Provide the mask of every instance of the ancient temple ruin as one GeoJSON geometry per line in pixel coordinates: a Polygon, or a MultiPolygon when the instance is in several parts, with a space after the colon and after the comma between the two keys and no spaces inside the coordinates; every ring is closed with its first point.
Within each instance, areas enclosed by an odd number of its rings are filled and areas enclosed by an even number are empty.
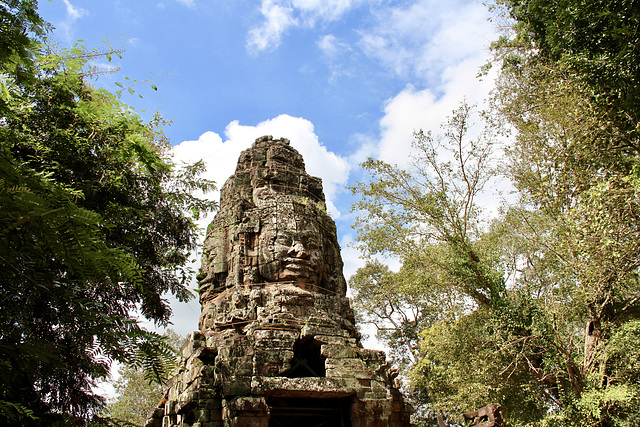
{"type": "Polygon", "coordinates": [[[240,156],[235,174],[228,179],[221,191],[220,210],[208,228],[204,246],[199,290],[202,309],[197,332],[192,333],[182,350],[182,366],[170,383],[165,399],[146,425],[203,427],[226,426],[319,426],[358,427],[409,426],[410,410],[403,400],[383,351],[363,349],[346,293],[346,285],[335,225],[326,212],[321,180],[306,173],[302,157],[286,139],[260,138],[240,156]]]}

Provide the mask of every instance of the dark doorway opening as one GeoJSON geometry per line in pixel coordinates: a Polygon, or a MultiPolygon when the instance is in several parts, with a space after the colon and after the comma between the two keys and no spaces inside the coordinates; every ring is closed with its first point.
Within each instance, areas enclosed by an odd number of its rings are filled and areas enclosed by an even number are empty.
{"type": "Polygon", "coordinates": [[[351,396],[346,398],[268,398],[268,402],[270,409],[269,427],[351,427],[350,416],[350,408],[353,398],[351,396]]]}
{"type": "Polygon", "coordinates": [[[290,378],[317,377],[325,377],[326,373],[325,362],[326,358],[321,353],[321,344],[311,337],[297,341],[294,347],[294,356],[290,363],[292,367],[283,375],[290,378]]]}

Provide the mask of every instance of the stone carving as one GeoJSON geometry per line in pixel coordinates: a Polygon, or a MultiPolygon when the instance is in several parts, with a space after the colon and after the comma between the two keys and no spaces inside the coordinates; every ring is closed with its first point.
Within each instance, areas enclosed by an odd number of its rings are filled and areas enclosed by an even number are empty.
{"type": "Polygon", "coordinates": [[[409,426],[410,408],[403,401],[393,372],[389,372],[384,352],[363,349],[346,293],[346,284],[342,271],[343,266],[334,223],[326,213],[321,180],[306,174],[302,157],[286,140],[265,136],[257,139],[251,148],[241,153],[235,174],[221,188],[220,210],[208,228],[204,245],[199,290],[202,309],[198,331],[193,333],[183,348],[181,368],[170,382],[165,398],[149,419],[147,426],[207,426],[347,426],[358,427],[409,426]]]}
{"type": "Polygon", "coordinates": [[[302,288],[323,293],[345,294],[346,286],[342,273],[342,264],[333,221],[325,214],[325,203],[321,180],[305,173],[302,156],[284,140],[274,141],[263,136],[257,140],[253,148],[241,153],[236,172],[225,184],[221,191],[221,209],[209,228],[205,243],[202,270],[207,275],[201,282],[201,304],[205,304],[225,289],[241,284],[268,282],[291,282],[302,288]]]}
{"type": "Polygon", "coordinates": [[[501,404],[490,404],[475,411],[469,412],[463,414],[465,421],[471,421],[470,426],[485,427],[505,427],[504,419],[501,410],[501,404]]]}

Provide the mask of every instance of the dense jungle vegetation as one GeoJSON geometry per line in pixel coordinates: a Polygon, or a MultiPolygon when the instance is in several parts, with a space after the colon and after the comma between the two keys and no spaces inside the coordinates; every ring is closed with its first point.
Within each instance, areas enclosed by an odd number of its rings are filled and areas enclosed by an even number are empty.
{"type": "Polygon", "coordinates": [[[0,209],[0,419],[3,425],[82,425],[102,411],[106,398],[97,395],[93,385],[109,376],[110,363],[117,361],[144,370],[149,377],[163,378],[174,355],[166,338],[141,328],[137,320],[140,314],[164,326],[172,315],[165,294],[185,300],[191,297],[187,285],[193,273],[185,265],[198,237],[194,218],[216,204],[193,196],[194,190],[210,191],[214,184],[198,178],[202,163],[180,168],[165,155],[167,144],[161,130],[162,118],[146,123],[114,93],[92,87],[90,80],[102,71],[88,66],[90,59],[118,54],[111,49],[89,50],[78,46],[70,50],[56,50],[46,43],[48,25],[38,16],[36,0],[0,1],[0,209]]]}
{"type": "Polygon", "coordinates": [[[378,337],[386,343],[410,380],[408,385],[426,418],[460,422],[459,414],[493,402],[501,404],[509,425],[576,426],[640,426],[640,151],[640,3],[636,1],[530,0],[505,0],[493,5],[496,18],[504,26],[503,37],[493,43],[493,66],[500,69],[490,109],[481,114],[463,102],[439,132],[420,132],[415,135],[413,166],[406,170],[372,159],[363,164],[371,179],[357,184],[351,190],[362,199],[355,206],[359,244],[369,261],[350,281],[360,313],[378,327],[378,337]],[[496,213],[493,187],[508,180],[515,188],[496,213]],[[392,271],[382,260],[389,258],[401,262],[399,271],[392,271]]]}

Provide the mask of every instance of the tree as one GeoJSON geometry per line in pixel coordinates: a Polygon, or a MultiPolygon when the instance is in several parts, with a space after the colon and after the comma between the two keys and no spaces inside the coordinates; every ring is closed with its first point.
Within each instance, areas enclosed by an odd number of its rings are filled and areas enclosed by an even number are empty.
{"type": "MultiPolygon", "coordinates": [[[[164,385],[156,381],[150,380],[143,370],[127,365],[122,365],[119,369],[120,378],[114,383],[115,390],[117,394],[116,400],[108,404],[106,412],[113,421],[120,422],[129,423],[136,426],[142,426],[148,417],[151,410],[156,407],[163,396],[164,391],[164,385]]],[[[166,335],[169,344],[177,353],[180,349],[185,339],[185,338],[177,334],[172,330],[168,329],[166,335]]]]}
{"type": "Polygon", "coordinates": [[[96,380],[107,377],[111,360],[142,366],[152,375],[163,375],[165,361],[173,354],[163,338],[140,328],[136,320],[137,312],[164,325],[171,314],[163,295],[168,292],[183,300],[191,297],[186,285],[191,273],[184,265],[196,242],[197,228],[191,217],[214,205],[193,195],[194,190],[210,191],[214,184],[198,178],[202,163],[179,169],[165,154],[166,148],[157,120],[147,124],[112,93],[88,85],[84,69],[92,53],[80,48],[54,53],[36,37],[46,30],[35,9],[35,1],[10,1],[1,6],[3,22],[2,78],[0,136],[0,204],[3,214],[0,220],[0,365],[0,415],[11,425],[50,425],[86,421],[104,406],[104,400],[91,390],[96,380]]]}
{"type": "Polygon", "coordinates": [[[637,29],[640,17],[639,4],[634,1],[565,2],[549,1],[505,1],[506,10],[514,20],[513,37],[503,39],[493,46],[503,66],[496,94],[498,112],[517,132],[509,151],[512,178],[533,208],[538,209],[551,219],[549,232],[559,237],[555,253],[559,260],[558,267],[564,277],[574,277],[572,286],[566,289],[585,326],[582,335],[584,350],[580,357],[582,383],[554,416],[568,424],[568,419],[589,421],[593,425],[632,425],[637,416],[623,409],[640,397],[638,386],[620,379],[616,373],[620,368],[611,363],[611,352],[616,353],[619,336],[640,314],[638,272],[640,258],[637,223],[638,210],[639,111],[636,100],[640,92],[640,46],[637,29]]]}
{"type": "MultiPolygon", "coordinates": [[[[401,331],[403,325],[412,323],[421,329],[417,360],[410,377],[419,399],[449,416],[493,402],[502,404],[511,425],[637,425],[640,388],[636,380],[635,330],[640,313],[638,209],[639,134],[637,96],[640,92],[640,46],[637,29],[640,10],[636,1],[601,1],[507,0],[499,2],[513,21],[506,36],[494,44],[495,59],[502,67],[493,100],[495,107],[488,123],[508,137],[504,173],[517,189],[521,200],[503,208],[498,218],[483,217],[478,200],[484,178],[492,176],[491,169],[478,160],[486,144],[460,144],[465,138],[445,138],[445,147],[453,151],[452,162],[433,160],[443,150],[431,143],[409,171],[371,160],[363,166],[372,173],[372,181],[354,188],[364,199],[355,206],[362,211],[356,226],[365,255],[393,255],[403,264],[397,274],[373,262],[351,279],[365,314],[399,335],[415,350],[417,330],[401,331]],[[420,325],[397,314],[413,303],[416,313],[430,313],[420,325]],[[445,300],[442,311],[432,305],[445,300]]],[[[449,123],[452,135],[467,135],[460,119],[449,123]]]]}
{"type": "Polygon", "coordinates": [[[3,75],[11,76],[11,79],[0,79],[0,87],[5,95],[0,100],[0,114],[7,114],[6,96],[9,89],[10,81],[14,80],[19,83],[26,83],[32,80],[34,76],[32,51],[34,40],[43,36],[49,25],[43,21],[37,12],[37,1],[31,0],[5,0],[0,5],[0,69],[3,75]]]}
{"type": "MultiPolygon", "coordinates": [[[[440,137],[421,132],[417,134],[413,145],[417,154],[412,159],[412,170],[404,170],[380,161],[369,160],[362,165],[372,175],[369,182],[356,184],[351,190],[363,198],[353,206],[360,213],[354,227],[358,230],[359,247],[368,258],[367,266],[359,270],[349,283],[355,291],[354,300],[366,319],[376,324],[379,331],[378,337],[390,345],[393,354],[403,354],[401,360],[409,369],[419,359],[418,338],[421,331],[432,327],[440,322],[455,318],[475,307],[489,308],[498,305],[506,294],[505,281],[497,267],[500,263],[491,246],[482,237],[488,224],[477,202],[488,182],[497,175],[491,161],[493,145],[492,135],[483,131],[475,138],[469,137],[472,108],[464,103],[453,114],[440,137]],[[403,263],[400,271],[394,274],[374,258],[379,255],[393,256],[403,263]]],[[[426,403],[431,399],[428,382],[422,382],[426,403]]]]}
{"type": "MultiPolygon", "coordinates": [[[[588,381],[583,362],[582,326],[587,318],[586,305],[579,287],[577,265],[568,268],[569,250],[565,220],[561,223],[546,210],[533,209],[526,202],[505,207],[499,216],[492,218],[482,213],[480,201],[484,185],[497,175],[490,162],[491,139],[468,140],[469,108],[464,106],[455,112],[441,141],[418,133],[416,144],[421,155],[414,158],[415,169],[407,171],[379,162],[368,161],[364,166],[373,172],[371,182],[358,184],[355,190],[364,198],[356,206],[361,210],[358,225],[358,240],[367,255],[390,254],[402,261],[401,269],[395,274],[373,259],[351,279],[358,308],[371,320],[376,321],[392,348],[399,348],[411,353],[409,377],[416,399],[453,420],[461,413],[495,402],[500,403],[514,425],[542,422],[572,422],[585,416],[574,400],[583,394],[588,381]],[[405,316],[411,310],[422,315],[405,316]]],[[[628,393],[618,393],[618,404],[635,397],[628,393]]]]}

